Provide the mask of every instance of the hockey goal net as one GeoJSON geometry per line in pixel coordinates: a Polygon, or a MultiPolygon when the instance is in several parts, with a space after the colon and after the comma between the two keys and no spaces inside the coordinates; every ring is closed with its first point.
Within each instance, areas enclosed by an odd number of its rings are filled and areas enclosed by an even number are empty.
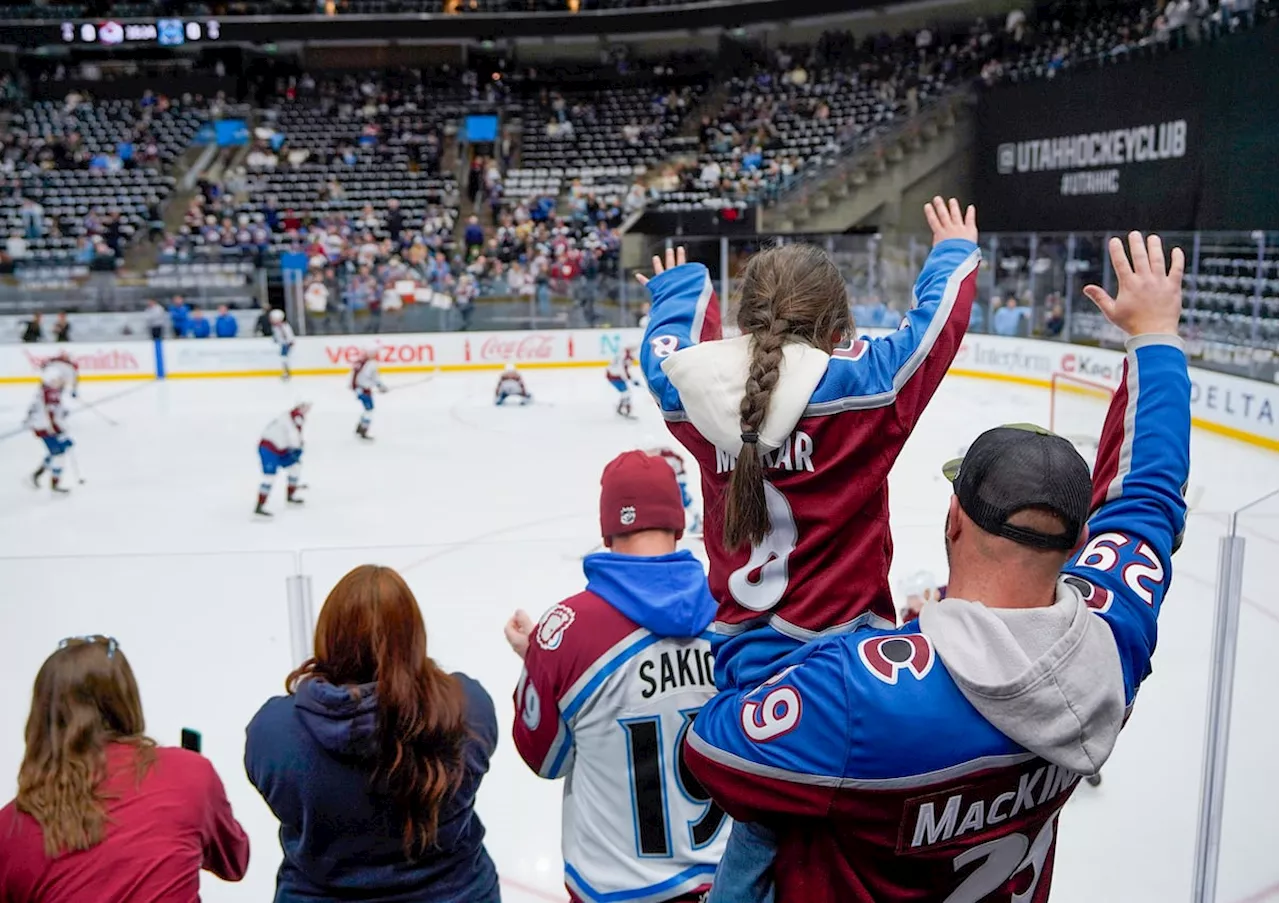
{"type": "Polygon", "coordinates": [[[1049,426],[1052,431],[1070,440],[1092,468],[1096,458],[1099,439],[1115,390],[1107,384],[1066,373],[1054,373],[1051,378],[1049,426]]]}

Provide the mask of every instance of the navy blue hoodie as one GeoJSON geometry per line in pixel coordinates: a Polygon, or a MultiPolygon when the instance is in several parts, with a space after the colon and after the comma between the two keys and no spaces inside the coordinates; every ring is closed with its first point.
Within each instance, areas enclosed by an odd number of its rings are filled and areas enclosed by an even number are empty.
{"type": "Polygon", "coordinates": [[[284,856],[277,878],[276,903],[341,899],[392,903],[496,903],[499,899],[497,872],[483,845],[484,828],[474,810],[475,795],[497,742],[497,721],[491,697],[477,682],[463,674],[452,675],[463,685],[467,700],[466,721],[472,735],[464,749],[466,768],[460,790],[441,808],[436,845],[417,861],[407,861],[402,847],[402,826],[387,799],[369,790],[376,749],[376,685],[361,685],[356,699],[348,688],[336,687],[318,678],[302,681],[294,695],[272,698],[260,709],[247,728],[245,763],[248,776],[280,821],[280,838],[284,856]]]}

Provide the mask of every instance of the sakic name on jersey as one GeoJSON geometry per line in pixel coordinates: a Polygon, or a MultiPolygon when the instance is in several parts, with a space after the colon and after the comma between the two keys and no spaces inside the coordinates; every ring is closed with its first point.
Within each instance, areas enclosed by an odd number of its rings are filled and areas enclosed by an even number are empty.
{"type": "Polygon", "coordinates": [[[637,668],[637,676],[642,687],[639,695],[646,700],[673,690],[680,690],[690,687],[705,687],[714,692],[713,674],[714,656],[710,649],[687,648],[683,649],[662,651],[656,659],[644,659],[637,668]]]}

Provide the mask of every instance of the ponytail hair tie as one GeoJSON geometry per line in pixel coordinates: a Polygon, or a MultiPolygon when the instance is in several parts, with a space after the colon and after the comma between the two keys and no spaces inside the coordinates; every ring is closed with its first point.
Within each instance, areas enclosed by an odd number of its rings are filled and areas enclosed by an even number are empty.
{"type": "Polygon", "coordinates": [[[740,437],[743,444],[754,444],[758,443],[759,435],[757,431],[745,431],[741,433],[740,437]]]}

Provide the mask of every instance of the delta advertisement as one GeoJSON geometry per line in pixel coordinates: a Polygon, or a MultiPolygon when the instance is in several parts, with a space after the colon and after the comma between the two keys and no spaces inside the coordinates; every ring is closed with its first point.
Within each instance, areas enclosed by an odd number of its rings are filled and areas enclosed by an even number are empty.
{"type": "MultiPolygon", "coordinates": [[[[290,361],[295,376],[345,376],[361,352],[375,352],[384,372],[441,372],[501,369],[512,362],[523,369],[605,366],[623,346],[637,347],[642,338],[640,329],[473,333],[431,333],[372,336],[316,336],[297,339],[290,361]]],[[[148,342],[0,345],[0,383],[36,382],[43,361],[65,350],[79,366],[83,380],[275,377],[279,374],[279,350],[268,338],[148,342]]],[[[966,337],[950,371],[952,375],[1049,388],[1054,374],[1062,373],[1114,387],[1119,383],[1124,357],[1121,352],[1055,342],[981,335],[966,337]]],[[[1192,415],[1197,426],[1273,451],[1280,448],[1277,414],[1280,403],[1278,386],[1192,367],[1192,415]]],[[[887,334],[884,330],[868,330],[868,337],[887,334]]]]}
{"type": "Polygon", "coordinates": [[[1064,231],[1234,229],[1274,228],[1277,199],[1275,172],[1278,145],[1276,105],[1260,102],[1255,89],[1256,72],[1275,69],[1276,28],[1264,27],[1191,52],[1071,73],[1070,79],[1041,79],[985,91],[979,106],[979,158],[976,200],[983,229],[1064,231]]]}

